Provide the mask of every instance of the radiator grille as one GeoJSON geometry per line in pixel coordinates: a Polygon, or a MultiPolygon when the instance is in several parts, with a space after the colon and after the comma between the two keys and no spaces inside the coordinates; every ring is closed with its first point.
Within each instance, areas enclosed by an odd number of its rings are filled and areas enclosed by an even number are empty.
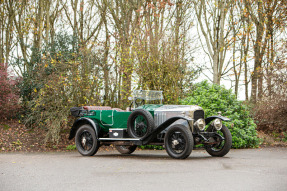
{"type": "Polygon", "coordinates": [[[204,118],[204,111],[202,110],[198,110],[194,112],[194,121],[196,121],[201,118],[205,119],[204,118]]]}
{"type": "Polygon", "coordinates": [[[154,120],[155,118],[155,123],[156,127],[160,125],[161,124],[166,121],[166,113],[164,112],[157,112],[159,113],[155,113],[155,117],[154,120]]]}

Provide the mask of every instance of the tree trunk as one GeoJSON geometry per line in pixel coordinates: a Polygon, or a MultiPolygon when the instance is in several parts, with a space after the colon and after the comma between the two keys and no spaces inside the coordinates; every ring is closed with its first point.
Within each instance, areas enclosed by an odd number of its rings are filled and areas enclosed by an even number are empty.
{"type": "Polygon", "coordinates": [[[264,34],[266,30],[266,27],[264,27],[265,19],[265,14],[263,4],[263,2],[259,0],[256,0],[257,6],[257,14],[254,13],[250,3],[250,0],[245,0],[245,4],[248,11],[251,17],[251,18],[255,25],[256,35],[256,40],[254,46],[254,66],[253,73],[251,79],[252,86],[251,93],[251,101],[256,104],[257,99],[262,97],[263,91],[263,86],[262,69],[263,55],[264,57],[267,40],[266,34],[264,40],[264,34]]]}
{"type": "Polygon", "coordinates": [[[248,101],[249,99],[249,92],[248,87],[249,89],[248,71],[248,66],[247,61],[249,49],[249,43],[250,29],[249,24],[250,26],[250,21],[248,17],[247,16],[246,26],[244,21],[244,28],[245,34],[244,39],[246,39],[243,45],[243,50],[244,58],[243,56],[244,62],[244,74],[245,90],[245,100],[248,101]]]}
{"type": "Polygon", "coordinates": [[[51,2],[49,1],[44,2],[46,3],[45,6],[46,10],[45,8],[46,23],[45,21],[46,25],[46,29],[45,40],[46,45],[50,44],[49,43],[50,29],[50,8],[51,2]]]}
{"type": "Polygon", "coordinates": [[[104,55],[104,61],[103,65],[104,77],[104,97],[105,105],[110,105],[110,98],[109,93],[111,89],[109,85],[109,74],[110,68],[108,64],[109,49],[110,43],[108,29],[108,24],[106,19],[106,15],[105,13],[101,13],[103,14],[103,19],[105,27],[105,38],[104,55]]]}
{"type": "MultiPolygon", "coordinates": [[[[43,27],[43,9],[44,7],[43,0],[39,0],[38,2],[38,6],[37,10],[38,12],[35,20],[34,33],[34,40],[32,53],[30,62],[35,63],[33,62],[37,62],[37,55],[39,51],[41,48],[42,39],[43,27]]],[[[32,71],[33,69],[31,67],[27,70],[29,71],[32,71]]]]}

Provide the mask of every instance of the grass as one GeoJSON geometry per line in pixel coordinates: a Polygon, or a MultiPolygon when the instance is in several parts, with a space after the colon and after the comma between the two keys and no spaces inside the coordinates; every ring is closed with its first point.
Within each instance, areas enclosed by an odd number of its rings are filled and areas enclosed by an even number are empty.
{"type": "Polygon", "coordinates": [[[164,150],[164,147],[163,146],[155,145],[143,145],[138,147],[142,149],[147,149],[160,150],[164,150]]]}
{"type": "Polygon", "coordinates": [[[66,148],[66,150],[76,150],[76,145],[68,145],[66,148]]]}

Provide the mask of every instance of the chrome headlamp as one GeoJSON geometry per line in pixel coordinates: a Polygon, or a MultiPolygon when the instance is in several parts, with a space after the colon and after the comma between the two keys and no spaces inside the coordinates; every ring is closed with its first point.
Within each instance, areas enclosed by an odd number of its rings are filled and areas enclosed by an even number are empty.
{"type": "Polygon", "coordinates": [[[197,120],[194,124],[194,126],[198,128],[198,129],[202,131],[203,129],[204,131],[205,125],[205,120],[201,118],[197,120]]]}
{"type": "Polygon", "coordinates": [[[216,118],[213,123],[213,127],[214,126],[216,130],[220,130],[222,127],[222,120],[218,118],[216,118]]]}

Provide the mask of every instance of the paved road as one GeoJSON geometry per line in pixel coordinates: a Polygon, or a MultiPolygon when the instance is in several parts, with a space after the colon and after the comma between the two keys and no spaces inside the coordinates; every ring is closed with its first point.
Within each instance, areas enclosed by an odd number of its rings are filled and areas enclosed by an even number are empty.
{"type": "Polygon", "coordinates": [[[287,190],[287,148],[267,148],[259,149],[231,150],[227,156],[222,158],[217,158],[211,157],[203,150],[197,151],[193,151],[190,157],[185,160],[176,160],[169,158],[165,151],[136,151],[133,155],[125,156],[119,154],[115,151],[103,151],[99,152],[93,157],[82,157],[77,152],[61,153],[16,153],[0,154],[0,191],[20,190],[34,191],[45,190],[121,190],[127,191],[142,190],[171,190],[175,191],[180,190],[268,190],[287,190]]]}

